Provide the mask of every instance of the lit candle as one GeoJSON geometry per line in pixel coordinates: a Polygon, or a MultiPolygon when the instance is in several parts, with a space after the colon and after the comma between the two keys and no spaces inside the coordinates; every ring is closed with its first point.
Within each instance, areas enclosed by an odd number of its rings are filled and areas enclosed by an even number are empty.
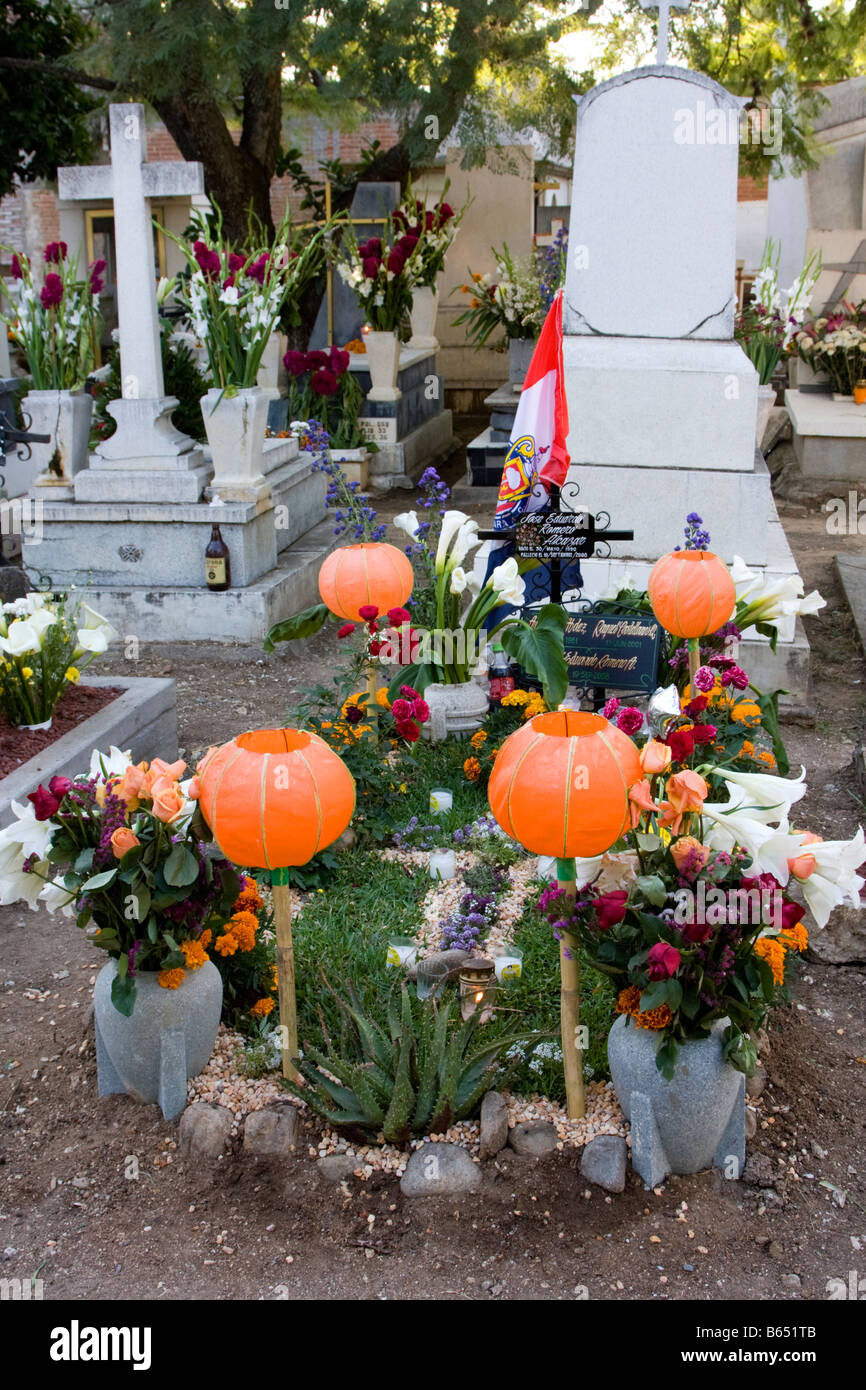
{"type": "Polygon", "coordinates": [[[450,850],[434,850],[430,852],[429,867],[430,878],[443,881],[453,879],[456,871],[456,862],[455,851],[450,850]]]}
{"type": "Polygon", "coordinates": [[[453,804],[453,794],[450,790],[442,788],[435,788],[430,791],[429,806],[430,814],[446,814],[452,810],[453,804]]]}

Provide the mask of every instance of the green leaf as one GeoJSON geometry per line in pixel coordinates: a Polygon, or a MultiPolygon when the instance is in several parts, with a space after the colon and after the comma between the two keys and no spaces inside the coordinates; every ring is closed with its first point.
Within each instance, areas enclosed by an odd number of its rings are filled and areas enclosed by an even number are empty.
{"type": "Polygon", "coordinates": [[[763,727],[771,737],[779,775],[785,778],[791,768],[780,730],[778,714],[778,696],[788,692],[781,690],[776,690],[770,693],[763,693],[752,687],[753,692],[757,697],[756,701],[761,711],[761,722],[763,727]]]}
{"type": "Polygon", "coordinates": [[[678,1051],[678,1045],[674,1038],[668,1036],[659,1047],[656,1053],[656,1066],[667,1081],[673,1080],[676,1069],[676,1062],[678,1051]]]}
{"type": "Polygon", "coordinates": [[[81,873],[88,871],[92,866],[94,851],[92,846],[81,851],[74,861],[73,867],[76,872],[81,873]]]}
{"type": "Polygon", "coordinates": [[[408,685],[415,689],[422,695],[428,685],[437,681],[441,673],[437,671],[436,667],[428,663],[414,663],[406,667],[400,668],[388,686],[388,698],[391,703],[398,697],[401,685],[408,685]]]}
{"type": "Polygon", "coordinates": [[[277,643],[310,637],[322,628],[330,615],[330,611],[325,604],[317,604],[272,626],[266,635],[263,644],[265,652],[271,653],[277,643]]]}
{"type": "Polygon", "coordinates": [[[667,890],[664,881],[657,875],[639,875],[636,881],[638,889],[644,898],[648,900],[653,906],[662,907],[667,899],[667,890]]]}
{"type": "Polygon", "coordinates": [[[166,883],[174,887],[185,887],[190,885],[197,879],[199,871],[199,863],[197,858],[186,845],[179,843],[174,845],[168,857],[163,866],[163,873],[166,883]]]}
{"type": "Polygon", "coordinates": [[[80,889],[81,893],[89,892],[106,887],[113,882],[117,875],[119,869],[115,868],[110,870],[104,871],[88,879],[82,884],[80,889]]]}
{"type": "Polygon", "coordinates": [[[517,661],[522,669],[542,682],[545,701],[550,709],[557,709],[568,691],[568,668],[565,658],[563,637],[567,619],[565,611],[558,604],[546,604],[539,611],[533,627],[521,619],[506,623],[498,633],[503,650],[517,661]]]}
{"type": "Polygon", "coordinates": [[[135,980],[129,976],[123,977],[118,973],[112,982],[110,998],[114,1008],[125,1017],[130,1017],[133,1011],[136,992],[135,980]]]}

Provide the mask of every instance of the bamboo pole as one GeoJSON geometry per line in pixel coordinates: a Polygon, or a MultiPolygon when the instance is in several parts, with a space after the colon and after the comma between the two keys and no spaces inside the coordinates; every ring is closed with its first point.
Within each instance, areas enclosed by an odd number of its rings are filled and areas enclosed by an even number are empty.
{"type": "MultiPolygon", "coordinates": [[[[561,995],[561,1039],[566,1095],[567,1114],[569,1118],[583,1118],[585,1114],[585,1096],[582,1053],[579,1043],[579,1005],[580,975],[577,940],[569,933],[563,932],[560,941],[561,995]]],[[[572,901],[576,896],[576,872],[574,859],[557,859],[557,885],[572,901]]]]}
{"type": "Polygon", "coordinates": [[[292,919],[291,889],[288,869],[272,870],[271,877],[274,911],[280,1018],[280,1031],[282,1062],[282,1073],[285,1078],[296,1082],[301,1079],[291,1060],[298,1056],[298,1040],[292,919]]]}
{"type": "Polygon", "coordinates": [[[367,678],[367,722],[371,725],[373,741],[378,743],[379,723],[379,708],[376,697],[378,688],[377,670],[375,665],[372,661],[367,664],[366,672],[367,678]]]}
{"type": "Polygon", "coordinates": [[[695,677],[700,664],[700,647],[698,638],[688,638],[688,645],[689,676],[690,684],[690,698],[694,699],[698,693],[695,683],[695,677]]]}

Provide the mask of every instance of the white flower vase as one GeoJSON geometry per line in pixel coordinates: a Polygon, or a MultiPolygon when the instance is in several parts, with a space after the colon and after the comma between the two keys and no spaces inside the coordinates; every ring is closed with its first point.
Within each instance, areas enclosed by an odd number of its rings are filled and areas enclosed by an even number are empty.
{"type": "Polygon", "coordinates": [[[367,394],[368,401],[379,402],[393,402],[399,400],[402,394],[397,385],[401,345],[396,332],[370,331],[365,337],[366,361],[371,377],[371,388],[367,394]]]}
{"type": "Polygon", "coordinates": [[[412,333],[408,346],[415,349],[439,350],[439,342],[435,335],[436,320],[439,300],[438,288],[425,286],[416,286],[412,292],[412,306],[410,318],[412,333]]]}
{"type": "Polygon", "coordinates": [[[88,466],[90,430],[94,402],[92,397],[84,391],[58,390],[36,390],[29,392],[22,402],[22,410],[30,419],[30,432],[50,435],[49,444],[31,444],[32,478],[29,485],[50,491],[51,500],[73,499],[74,495],[73,477],[88,466]]]}
{"type": "Polygon", "coordinates": [[[529,368],[536,344],[535,340],[527,338],[528,339],[509,339],[509,382],[514,385],[522,385],[529,368]]]}
{"type": "Polygon", "coordinates": [[[758,385],[757,396],[756,435],[756,443],[761,449],[763,439],[776,398],[776,389],[772,384],[758,385]]]}
{"type": "Polygon", "coordinates": [[[263,451],[271,392],[258,386],[238,389],[229,395],[231,389],[211,388],[202,399],[201,404],[204,425],[212,456],[214,475],[209,488],[224,501],[257,501],[267,496],[270,490],[262,472],[263,451]]]}
{"type": "Polygon", "coordinates": [[[481,685],[473,680],[451,684],[434,683],[427,686],[422,694],[430,709],[430,721],[421,727],[423,736],[433,742],[443,741],[450,736],[466,738],[480,728],[488,711],[488,695],[481,685]]]}

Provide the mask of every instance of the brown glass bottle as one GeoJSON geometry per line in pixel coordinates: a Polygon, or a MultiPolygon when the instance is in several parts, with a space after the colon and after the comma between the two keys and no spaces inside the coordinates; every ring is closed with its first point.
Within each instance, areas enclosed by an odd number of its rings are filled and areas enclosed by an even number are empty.
{"type": "Polygon", "coordinates": [[[211,537],[207,545],[205,553],[205,571],[207,587],[212,590],[221,591],[229,589],[231,584],[230,555],[228,547],[222,537],[219,525],[213,524],[211,537]]]}

